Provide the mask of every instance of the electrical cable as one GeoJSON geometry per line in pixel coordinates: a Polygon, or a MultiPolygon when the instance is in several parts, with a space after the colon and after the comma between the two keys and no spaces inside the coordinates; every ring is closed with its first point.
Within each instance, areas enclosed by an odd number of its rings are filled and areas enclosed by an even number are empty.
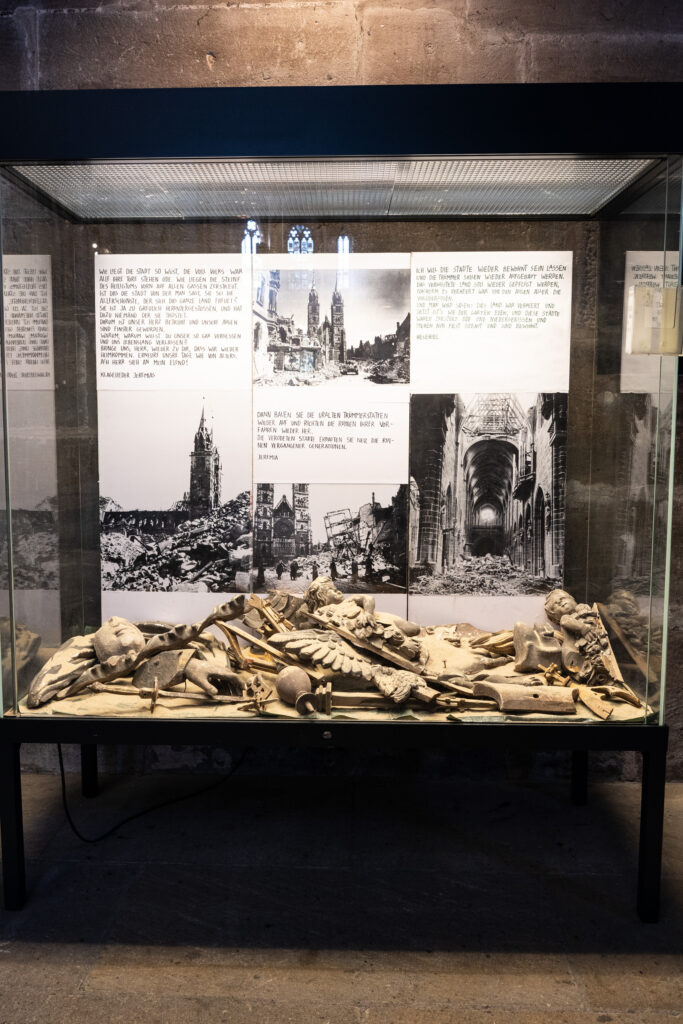
{"type": "Polygon", "coordinates": [[[233,776],[241,766],[251,748],[246,747],[235,761],[226,775],[210,784],[190,793],[179,796],[173,797],[128,816],[100,835],[95,837],[88,837],[82,834],[74,822],[69,809],[66,790],[66,780],[61,743],[56,743],[57,748],[61,780],[62,803],[65,815],[69,825],[74,833],[84,843],[97,843],[112,835],[126,824],[164,807],[197,797],[221,786],[233,776]]]}

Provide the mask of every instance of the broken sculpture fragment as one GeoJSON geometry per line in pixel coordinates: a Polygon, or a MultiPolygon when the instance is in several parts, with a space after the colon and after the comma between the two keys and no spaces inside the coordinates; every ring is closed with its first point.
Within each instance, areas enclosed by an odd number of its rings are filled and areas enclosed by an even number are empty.
{"type": "Polygon", "coordinates": [[[344,596],[329,577],[317,577],[302,596],[292,600],[278,591],[269,598],[240,596],[216,608],[201,622],[190,625],[132,623],[116,616],[91,635],[72,638],[62,645],[35,676],[27,695],[27,708],[101,693],[150,699],[150,712],[161,702],[182,714],[187,704],[221,705],[239,713],[321,715],[412,710],[417,716],[443,713],[572,715],[580,705],[591,716],[606,720],[619,703],[642,707],[639,697],[623,682],[597,607],[579,604],[565,591],[552,591],[546,602],[548,624],[515,623],[514,629],[490,633],[467,624],[423,628],[398,616],[377,611],[372,596],[344,596]]]}

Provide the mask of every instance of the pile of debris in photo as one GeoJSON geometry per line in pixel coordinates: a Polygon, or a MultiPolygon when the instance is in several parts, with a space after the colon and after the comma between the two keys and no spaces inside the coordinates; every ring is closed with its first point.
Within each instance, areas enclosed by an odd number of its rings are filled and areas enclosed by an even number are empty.
{"type": "MultiPolygon", "coordinates": [[[[19,590],[57,590],[59,586],[59,572],[58,557],[59,543],[57,521],[55,511],[56,499],[47,499],[35,510],[13,509],[12,516],[13,585],[19,590]]],[[[7,566],[8,562],[7,533],[4,524],[0,534],[0,589],[8,590],[7,566]]]]}
{"type": "Polygon", "coordinates": [[[456,721],[533,716],[545,719],[580,715],[591,720],[642,718],[650,711],[622,678],[597,606],[579,604],[564,590],[551,591],[545,603],[548,623],[532,625],[517,622],[512,630],[493,633],[465,624],[424,627],[377,609],[371,595],[344,596],[327,576],[314,580],[302,595],[274,591],[268,599],[241,595],[215,608],[203,621],[192,625],[137,623],[112,617],[95,633],[70,639],[50,658],[32,682],[20,710],[68,714],[115,714],[198,715],[301,717],[434,719],[456,721]]]}
{"type": "Polygon", "coordinates": [[[411,593],[423,595],[440,594],[486,594],[504,596],[547,592],[554,585],[549,578],[539,576],[525,568],[514,564],[507,555],[487,554],[479,557],[460,556],[453,566],[440,573],[426,573],[421,565],[411,570],[411,593]]]}
{"type": "Polygon", "coordinates": [[[326,383],[351,376],[356,384],[360,380],[366,379],[375,384],[401,384],[409,382],[409,366],[407,358],[389,358],[384,360],[356,362],[351,360],[343,364],[333,363],[311,370],[275,370],[271,368],[268,373],[259,374],[255,379],[257,385],[275,385],[308,386],[326,383]]]}
{"type": "Polygon", "coordinates": [[[250,493],[245,491],[229,502],[200,517],[183,522],[167,533],[137,531],[133,534],[121,530],[101,531],[102,589],[110,590],[209,592],[248,591],[252,552],[252,542],[250,512],[250,493]]]}

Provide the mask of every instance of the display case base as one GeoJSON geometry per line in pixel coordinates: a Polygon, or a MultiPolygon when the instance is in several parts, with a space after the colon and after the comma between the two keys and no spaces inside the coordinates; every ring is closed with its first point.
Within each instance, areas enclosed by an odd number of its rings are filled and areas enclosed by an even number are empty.
{"type": "Polygon", "coordinates": [[[668,731],[667,726],[584,726],[560,724],[472,724],[406,723],[398,728],[396,723],[244,721],[239,723],[49,719],[6,717],[0,721],[0,815],[4,909],[21,910],[26,900],[20,753],[21,744],[69,743],[81,746],[82,792],[89,797],[98,795],[97,744],[213,745],[233,748],[280,746],[293,747],[458,750],[474,749],[539,750],[566,750],[571,752],[571,801],[581,805],[587,798],[589,751],[638,751],[643,757],[637,899],[637,913],[643,922],[655,922],[659,919],[664,801],[668,731]]]}

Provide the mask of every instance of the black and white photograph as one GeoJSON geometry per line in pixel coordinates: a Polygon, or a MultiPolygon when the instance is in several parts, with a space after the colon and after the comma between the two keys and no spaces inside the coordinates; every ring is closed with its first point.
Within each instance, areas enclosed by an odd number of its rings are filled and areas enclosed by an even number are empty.
{"type": "Polygon", "coordinates": [[[567,395],[563,393],[509,393],[416,394],[411,397],[410,481],[409,502],[410,594],[441,595],[457,594],[503,596],[542,594],[562,585],[564,563],[567,395]]]}
{"type": "Polygon", "coordinates": [[[406,539],[407,485],[325,484],[298,483],[288,484],[256,483],[254,490],[254,553],[253,588],[258,591],[282,589],[301,594],[317,576],[330,576],[341,592],[405,593],[406,587],[406,539]]]}
{"type": "Polygon", "coordinates": [[[257,269],[254,282],[253,311],[253,350],[255,383],[259,385],[316,385],[333,383],[346,389],[376,385],[407,384],[410,379],[410,267],[338,267],[313,263],[294,269],[278,267],[257,269]]]}
{"type": "Polygon", "coordinates": [[[244,427],[250,422],[250,394],[242,392],[99,392],[100,528],[102,591],[176,591],[220,594],[249,591],[251,563],[251,447],[244,427]]]}
{"type": "MultiPolygon", "coordinates": [[[[42,390],[32,391],[9,389],[7,394],[9,431],[8,440],[12,465],[12,510],[13,586],[17,591],[59,591],[59,555],[56,433],[53,391],[42,390]]],[[[7,589],[7,515],[4,506],[0,511],[0,588],[7,589]]]]}

